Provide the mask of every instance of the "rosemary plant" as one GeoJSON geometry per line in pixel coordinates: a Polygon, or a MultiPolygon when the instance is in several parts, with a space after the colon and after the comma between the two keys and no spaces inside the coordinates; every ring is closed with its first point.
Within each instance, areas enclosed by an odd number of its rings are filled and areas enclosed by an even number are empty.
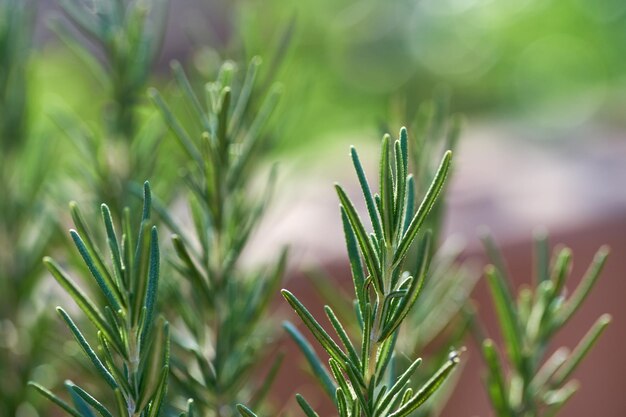
{"type": "Polygon", "coordinates": [[[82,120],[74,120],[68,115],[57,117],[57,122],[76,147],[80,155],[79,160],[87,162],[77,168],[95,194],[96,201],[108,201],[114,213],[121,213],[124,207],[133,205],[134,199],[128,199],[134,186],[140,184],[140,179],[151,178],[154,171],[156,158],[146,157],[153,153],[162,135],[160,125],[146,116],[142,103],[153,63],[160,52],[167,14],[167,0],[136,1],[132,0],[59,0],[65,14],[79,31],[86,36],[88,42],[79,42],[69,28],[58,21],[53,21],[53,28],[62,41],[84,61],[86,66],[106,92],[103,123],[97,123],[99,127],[89,126],[82,120]]]}
{"type": "Polygon", "coordinates": [[[15,416],[20,412],[29,413],[26,384],[36,370],[37,362],[35,358],[46,357],[49,318],[41,312],[42,298],[36,298],[43,273],[41,258],[53,242],[54,226],[50,211],[46,208],[47,199],[46,190],[55,171],[53,140],[43,136],[33,121],[29,109],[32,104],[29,99],[31,92],[27,80],[31,72],[30,60],[32,53],[31,40],[37,3],[32,1],[9,0],[0,2],[0,374],[4,376],[0,380],[0,416],[15,416]]]}
{"type": "MultiPolygon", "coordinates": [[[[382,141],[380,169],[380,193],[373,196],[356,151],[353,147],[351,155],[364,196],[373,232],[369,235],[353,204],[341,186],[335,185],[341,205],[341,213],[356,296],[355,305],[356,318],[360,325],[361,346],[355,346],[331,307],[325,305],[325,312],[343,347],[339,346],[295,296],[286,289],[281,292],[329,356],[330,373],[316,355],[311,346],[291,323],[286,323],[285,328],[294,337],[305,354],[322,386],[333,399],[341,417],[354,416],[407,416],[417,409],[435,392],[460,361],[456,350],[416,393],[407,384],[422,360],[418,358],[399,375],[390,366],[400,326],[418,299],[429,268],[431,236],[428,232],[419,240],[417,274],[413,277],[404,267],[409,250],[443,186],[450,167],[451,152],[446,152],[430,186],[417,210],[413,206],[415,188],[412,175],[408,174],[408,143],[407,130],[402,128],[399,139],[393,142],[387,134],[382,141]]],[[[312,417],[318,415],[299,393],[297,399],[306,416],[312,417]]],[[[243,406],[239,408],[243,415],[250,415],[251,411],[243,406]]]]}
{"type": "Polygon", "coordinates": [[[157,91],[151,91],[154,101],[187,155],[189,168],[184,177],[191,195],[188,200],[193,220],[193,231],[189,233],[179,226],[164,212],[163,217],[174,233],[173,244],[178,257],[175,267],[185,281],[173,304],[187,334],[177,334],[175,340],[180,353],[173,369],[173,374],[184,397],[192,397],[202,415],[231,416],[236,414],[235,404],[246,401],[257,407],[261,404],[278,369],[282,356],[277,356],[264,381],[255,385],[253,376],[263,358],[269,344],[270,327],[260,326],[261,320],[268,320],[268,304],[277,291],[286,262],[286,251],[282,252],[271,266],[250,272],[239,266],[240,257],[260,220],[271,194],[272,176],[262,198],[251,197],[250,180],[270,136],[264,132],[264,127],[276,104],[279,90],[273,87],[258,110],[254,106],[254,83],[261,59],[254,58],[242,83],[237,84],[234,64],[228,62],[223,65],[216,81],[206,84],[206,108],[202,106],[179,64],[173,65],[175,79],[197,123],[183,127],[157,91]]]}
{"type": "MultiPolygon", "coordinates": [[[[468,268],[457,260],[463,247],[458,241],[450,240],[433,250],[429,279],[424,282],[420,296],[422,300],[411,309],[404,322],[410,332],[400,332],[396,342],[396,350],[399,354],[393,356],[391,362],[399,374],[411,364],[411,357],[428,352],[423,358],[425,363],[416,370],[410,382],[412,388],[417,391],[431,376],[453,347],[460,345],[468,327],[468,320],[463,311],[479,275],[471,273],[468,268]]],[[[449,117],[447,96],[439,94],[434,100],[420,105],[412,131],[416,132],[414,137],[407,137],[410,144],[409,165],[415,173],[412,183],[415,195],[424,195],[437,172],[437,167],[431,161],[439,161],[445,149],[455,150],[460,130],[460,116],[449,117]]],[[[337,317],[341,320],[349,320],[353,312],[350,296],[337,290],[336,286],[327,276],[317,273],[311,281],[322,297],[334,306],[337,317]]],[[[439,246],[438,242],[442,240],[440,231],[447,191],[445,184],[425,221],[424,229],[431,229],[433,246],[439,246]]],[[[413,413],[414,417],[437,415],[454,385],[455,378],[449,378],[433,398],[413,413]]],[[[412,245],[404,267],[413,276],[418,276],[416,246],[412,245]]],[[[359,331],[359,324],[346,322],[347,332],[359,331]]],[[[412,210],[417,210],[419,201],[412,201],[412,210]]]]}
{"type": "Polygon", "coordinates": [[[600,248],[588,270],[571,296],[566,299],[566,284],[570,274],[572,255],[568,247],[555,251],[551,261],[547,236],[539,233],[536,240],[536,268],[534,288],[522,288],[515,301],[502,257],[491,238],[485,237],[485,245],[493,264],[487,267],[485,272],[499,321],[506,354],[506,363],[500,358],[495,343],[490,339],[483,340],[483,353],[488,369],[486,386],[493,409],[498,417],[546,417],[555,415],[578,388],[578,382],[569,379],[611,320],[608,314],[600,316],[573,351],[563,347],[556,350],[549,358],[545,359],[548,345],[556,332],[566,324],[588,295],[600,274],[608,254],[608,247],[600,248]],[[505,368],[510,370],[508,377],[505,373],[505,368]]]}
{"type": "Polygon", "coordinates": [[[57,311],[90,361],[103,386],[113,391],[114,405],[108,405],[68,379],[65,385],[73,404],[68,403],[36,382],[30,382],[36,390],[56,404],[73,417],[95,417],[96,413],[103,417],[155,417],[159,415],[166,392],[169,372],[169,330],[167,322],[157,316],[156,307],[160,262],[159,247],[157,231],[151,220],[151,191],[147,181],[144,186],[144,203],[141,223],[137,232],[133,234],[129,209],[124,211],[121,228],[122,236],[119,240],[108,206],[103,204],[101,208],[111,261],[107,262],[95,242],[75,202],[70,205],[76,229],[69,232],[89,273],[99,288],[105,303],[99,306],[87,296],[55,261],[48,257],[44,258],[44,262],[54,277],[73,300],[97,331],[97,346],[96,350],[63,307],[57,307],[57,311]]]}

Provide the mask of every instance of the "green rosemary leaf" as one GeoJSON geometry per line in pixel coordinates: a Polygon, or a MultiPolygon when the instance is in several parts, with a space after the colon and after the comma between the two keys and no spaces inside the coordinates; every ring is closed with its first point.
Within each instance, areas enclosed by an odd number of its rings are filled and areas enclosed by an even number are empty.
{"type": "Polygon", "coordinates": [[[227,183],[229,187],[233,187],[241,180],[248,169],[251,161],[256,151],[261,144],[263,137],[261,134],[262,130],[272,114],[277,104],[282,93],[282,89],[278,86],[274,86],[269,93],[258,112],[256,117],[247,131],[242,143],[242,149],[239,157],[235,160],[231,169],[228,174],[227,183]]]}
{"type": "Polygon", "coordinates": [[[141,340],[143,341],[151,329],[157,295],[160,270],[160,263],[159,244],[157,230],[154,225],[151,230],[150,249],[150,254],[147,287],[145,301],[146,314],[141,333],[141,340]]]}
{"type": "Polygon", "coordinates": [[[489,396],[498,416],[507,416],[512,415],[508,401],[506,388],[504,384],[504,375],[495,345],[492,340],[488,339],[482,343],[483,355],[488,368],[487,383],[489,396]]]}
{"type": "Polygon", "coordinates": [[[135,262],[131,274],[132,294],[131,292],[132,302],[132,308],[130,312],[133,325],[137,325],[140,320],[140,315],[144,307],[146,294],[148,285],[148,275],[150,260],[150,245],[151,225],[142,220],[134,258],[135,262]]]}
{"type": "Polygon", "coordinates": [[[337,388],[336,395],[339,414],[340,417],[349,417],[348,405],[347,404],[346,398],[344,394],[344,392],[341,388],[337,388]]]}
{"type": "Polygon", "coordinates": [[[230,108],[231,90],[228,86],[222,89],[220,100],[220,104],[218,118],[218,126],[217,137],[220,153],[220,159],[224,166],[228,166],[229,152],[229,139],[227,136],[227,130],[228,126],[227,122],[230,108]]]}
{"type": "MultiPolygon", "coordinates": [[[[401,127],[399,135],[399,143],[401,152],[400,153],[402,159],[403,165],[403,172],[405,173],[405,177],[408,173],[408,132],[406,127],[401,127]]],[[[449,146],[445,149],[454,149],[449,146]]]]}
{"type": "MultiPolygon", "coordinates": [[[[112,217],[109,208],[106,204],[101,204],[101,210],[102,218],[105,225],[108,243],[116,275],[113,275],[117,278],[115,283],[117,288],[123,288],[123,267],[121,253],[114,227],[112,217]]],[[[120,292],[122,299],[124,294],[121,290],[120,292]]],[[[129,300],[123,300],[125,303],[129,300]]]]}
{"type": "Polygon", "coordinates": [[[346,370],[346,374],[353,388],[353,391],[357,399],[365,413],[367,416],[367,412],[369,409],[368,402],[364,395],[363,390],[363,383],[360,379],[357,373],[347,363],[345,366],[346,370]]]}
{"type": "Polygon", "coordinates": [[[120,340],[112,330],[105,319],[97,309],[92,301],[74,283],[52,258],[46,257],[42,260],[46,266],[58,283],[63,287],[98,330],[104,333],[109,340],[113,343],[120,352],[124,352],[120,340]]]}
{"type": "Polygon", "coordinates": [[[84,245],[90,256],[96,264],[96,266],[103,274],[107,272],[103,258],[92,239],[93,234],[91,233],[87,224],[84,219],[76,202],[72,200],[69,204],[70,213],[77,233],[84,241],[84,245]]]}
{"type": "Polygon", "coordinates": [[[350,339],[336,315],[327,304],[324,308],[326,314],[331,324],[332,325],[347,351],[351,361],[355,366],[359,367],[361,366],[359,357],[350,339]]]}
{"type": "Polygon", "coordinates": [[[558,370],[554,376],[553,382],[553,386],[557,387],[563,384],[568,379],[591,349],[604,331],[611,321],[611,315],[605,314],[599,317],[592,327],[578,344],[566,362],[558,370]]]}
{"type": "Polygon", "coordinates": [[[426,194],[412,220],[407,230],[399,244],[394,257],[393,265],[398,265],[404,258],[410,246],[417,234],[427,215],[433,206],[439,193],[443,187],[445,181],[449,170],[452,153],[447,151],[444,156],[432,182],[426,194]]]}
{"type": "Polygon", "coordinates": [[[404,223],[402,229],[402,235],[406,234],[406,232],[414,215],[415,195],[415,181],[413,175],[409,174],[407,177],[407,186],[406,209],[404,215],[404,223]]]}
{"type": "Polygon", "coordinates": [[[251,60],[240,92],[237,99],[234,109],[230,118],[230,122],[228,128],[229,135],[236,135],[238,126],[240,126],[242,117],[248,105],[255,81],[258,70],[262,62],[261,58],[255,55],[251,60]]]}
{"type": "Polygon", "coordinates": [[[339,364],[331,358],[329,360],[329,365],[332,374],[338,386],[335,392],[335,402],[339,401],[337,397],[337,390],[341,390],[351,396],[351,398],[356,398],[356,394],[344,374],[339,364]]]}
{"type": "Polygon", "coordinates": [[[148,351],[147,360],[144,361],[142,372],[142,378],[140,383],[139,395],[137,399],[137,409],[140,410],[144,409],[155,393],[160,379],[161,367],[169,365],[169,349],[170,343],[169,324],[162,318],[156,328],[157,331],[151,339],[151,346],[149,350],[143,345],[141,350],[148,351]]]}
{"type": "Polygon", "coordinates": [[[420,263],[418,268],[419,276],[411,281],[411,285],[408,289],[407,293],[401,300],[392,318],[384,326],[378,338],[378,342],[381,342],[390,336],[398,327],[405,318],[411,308],[415,303],[421,291],[425,277],[429,267],[430,261],[430,250],[431,234],[427,233],[422,240],[418,252],[418,258],[420,263]]]}
{"type": "MultiPolygon", "coordinates": [[[[126,274],[126,278],[125,282],[126,288],[132,288],[132,272],[134,269],[135,260],[133,250],[133,240],[131,228],[130,213],[129,207],[123,210],[122,221],[122,229],[123,233],[122,238],[122,253],[126,274]]],[[[128,305],[132,305],[130,301],[128,305]]]]}
{"type": "Polygon", "coordinates": [[[560,389],[547,392],[544,396],[544,402],[549,405],[544,417],[552,417],[556,415],[579,388],[579,384],[575,381],[571,381],[560,389]]]}
{"type": "Polygon", "coordinates": [[[97,417],[93,411],[92,407],[80,396],[74,391],[70,389],[68,389],[70,396],[75,407],[78,411],[83,417],[97,417]]]}
{"type": "Polygon", "coordinates": [[[562,291],[564,287],[567,278],[571,270],[572,258],[572,253],[570,249],[565,248],[560,251],[556,257],[552,271],[551,278],[553,285],[553,297],[558,296],[562,291]]]}
{"type": "Polygon", "coordinates": [[[325,392],[328,394],[329,398],[334,399],[336,387],[326,369],[310,344],[291,322],[283,321],[283,327],[296,343],[305,356],[314,374],[320,382],[325,392]]]}
{"type": "Polygon", "coordinates": [[[298,403],[306,415],[308,417],[319,417],[319,416],[312,408],[304,398],[300,394],[296,394],[296,398],[298,403]]]}
{"type": "Polygon", "coordinates": [[[526,331],[527,337],[530,341],[534,342],[539,340],[540,334],[545,328],[546,316],[548,310],[549,304],[554,292],[553,288],[554,286],[552,281],[543,281],[537,289],[536,301],[531,309],[526,326],[526,331]]]}
{"type": "Polygon", "coordinates": [[[516,313],[513,307],[513,300],[507,285],[497,269],[491,265],[486,268],[485,273],[496,309],[498,318],[506,345],[508,354],[517,368],[521,370],[523,361],[521,352],[522,342],[520,324],[516,313]]]}
{"type": "Polygon", "coordinates": [[[416,394],[407,401],[396,411],[388,415],[388,417],[405,417],[409,415],[429,398],[441,385],[459,362],[458,354],[456,352],[452,352],[449,359],[442,366],[426,383],[416,394]]]}
{"type": "Polygon", "coordinates": [[[160,94],[155,88],[148,89],[149,95],[156,106],[160,111],[163,119],[180,143],[190,158],[196,162],[199,167],[203,166],[204,162],[200,153],[200,152],[191,139],[185,130],[174,116],[173,113],[160,94]]]}
{"type": "Polygon", "coordinates": [[[341,363],[348,361],[348,356],[344,353],[330,336],[326,332],[299,300],[290,292],[284,288],[281,292],[284,297],[309,329],[313,335],[327,352],[329,356],[341,363]]]}
{"type": "Polygon", "coordinates": [[[343,209],[344,209],[350,225],[360,247],[369,273],[373,279],[374,286],[379,293],[383,292],[384,285],[382,281],[381,272],[377,263],[378,257],[370,239],[367,234],[354,206],[346,194],[342,187],[336,184],[335,188],[340,200],[343,209]]]}
{"type": "Polygon", "coordinates": [[[167,381],[169,373],[169,366],[165,366],[162,370],[159,384],[151,402],[149,410],[147,417],[158,417],[160,413],[167,389],[167,381]]]}
{"type": "Polygon", "coordinates": [[[84,417],[68,404],[50,391],[41,385],[31,381],[27,384],[34,388],[42,395],[54,403],[61,408],[66,412],[74,417],[84,417]]]}
{"type": "Polygon", "coordinates": [[[78,395],[91,406],[103,417],[113,417],[110,411],[102,404],[98,401],[90,394],[84,390],[79,386],[75,384],[70,381],[66,381],[65,385],[69,388],[67,389],[74,391],[78,395]]]}
{"type": "Polygon", "coordinates": [[[401,399],[400,404],[402,406],[408,403],[408,401],[412,398],[413,394],[413,390],[411,388],[407,388],[403,395],[401,399]]]}
{"type": "Polygon", "coordinates": [[[380,174],[380,189],[381,205],[380,212],[382,219],[382,223],[386,244],[385,246],[391,247],[393,234],[393,216],[394,212],[393,193],[393,183],[392,174],[390,166],[390,135],[384,135],[381,146],[380,174]]]}
{"type": "Polygon", "coordinates": [[[201,122],[201,125],[204,131],[210,131],[210,122],[207,115],[203,109],[197,96],[194,92],[188,79],[181,65],[178,61],[172,61],[170,64],[175,79],[180,89],[185,95],[193,110],[195,110],[196,114],[201,122]]]}
{"type": "Polygon", "coordinates": [[[97,268],[86,247],[82,239],[75,230],[70,230],[70,234],[80,254],[92,275],[112,308],[117,311],[121,308],[121,295],[118,289],[113,281],[107,278],[106,282],[102,272],[97,268]]]}
{"type": "Polygon", "coordinates": [[[380,214],[377,209],[364,171],[357,152],[355,148],[351,146],[350,150],[353,163],[364,197],[369,215],[376,237],[379,239],[383,238],[383,233],[381,225],[380,214]]]}
{"type": "Polygon", "coordinates": [[[422,358],[417,358],[404,372],[396,381],[392,387],[386,392],[378,407],[376,407],[377,411],[377,415],[384,415],[388,412],[389,407],[392,403],[400,394],[417,368],[422,364],[422,358]]]}
{"type": "Polygon", "coordinates": [[[558,326],[564,325],[572,316],[576,312],[587,296],[597,280],[604,266],[609,253],[609,248],[603,245],[597,252],[592,263],[569,300],[563,307],[558,319],[558,326]]]}
{"type": "Polygon", "coordinates": [[[372,311],[372,305],[368,302],[365,309],[363,328],[362,335],[361,351],[362,355],[361,357],[362,371],[364,372],[370,368],[370,358],[369,354],[372,341],[371,339],[372,325],[373,317],[376,315],[372,311]]]}
{"type": "Polygon", "coordinates": [[[380,384],[379,383],[380,388],[377,393],[376,393],[374,402],[372,406],[372,408],[374,411],[374,416],[378,415],[381,413],[380,408],[381,403],[385,396],[387,392],[388,387],[385,385],[380,386],[380,384]]]}
{"type": "Polygon", "coordinates": [[[70,317],[61,307],[57,307],[57,311],[66,323],[77,341],[91,361],[96,369],[105,380],[111,388],[116,389],[118,385],[115,379],[103,364],[70,317]]]}
{"type": "Polygon", "coordinates": [[[394,196],[394,214],[393,231],[394,235],[393,238],[397,240],[403,235],[402,227],[403,223],[406,199],[406,175],[407,177],[405,162],[403,159],[403,153],[402,146],[399,140],[394,142],[394,154],[396,178],[396,184],[394,196]]]}
{"type": "Polygon", "coordinates": [[[149,182],[145,180],[143,187],[143,203],[142,218],[142,222],[147,222],[150,218],[151,214],[152,198],[150,186],[149,182]]]}
{"type": "Polygon", "coordinates": [[[110,348],[108,342],[103,335],[99,331],[98,335],[98,339],[100,343],[102,357],[107,368],[112,374],[114,378],[120,386],[115,390],[120,390],[125,397],[129,397],[133,391],[130,386],[125,376],[122,372],[117,366],[110,348]]]}
{"type": "Polygon", "coordinates": [[[257,415],[248,408],[242,404],[236,404],[237,410],[238,410],[242,417],[257,417],[257,415]]]}
{"type": "Polygon", "coordinates": [[[123,395],[121,390],[117,388],[114,392],[115,403],[116,405],[118,415],[121,416],[125,415],[128,411],[126,406],[126,402],[123,395]]]}
{"type": "Polygon", "coordinates": [[[552,354],[535,375],[529,385],[536,391],[538,391],[546,385],[558,369],[563,365],[570,355],[569,348],[561,347],[552,354]]]}

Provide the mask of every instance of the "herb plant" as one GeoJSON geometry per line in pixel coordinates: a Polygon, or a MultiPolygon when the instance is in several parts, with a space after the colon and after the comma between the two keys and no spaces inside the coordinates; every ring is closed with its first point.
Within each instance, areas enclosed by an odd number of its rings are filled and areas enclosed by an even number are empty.
{"type": "Polygon", "coordinates": [[[102,205],[101,210],[111,261],[107,262],[104,258],[75,203],[71,203],[71,212],[76,228],[70,234],[89,274],[96,283],[105,302],[101,306],[92,301],[57,263],[49,257],[45,257],[44,262],[54,277],[89,320],[97,332],[97,349],[93,348],[86,335],[63,308],[57,306],[57,311],[89,360],[102,385],[108,387],[113,392],[114,406],[108,405],[71,381],[66,381],[65,385],[72,402],[68,403],[44,387],[35,382],[30,383],[36,390],[74,417],[94,417],[97,413],[102,417],[155,417],[159,415],[167,389],[169,370],[169,326],[163,319],[157,318],[156,305],[160,271],[160,257],[157,231],[151,220],[151,191],[147,181],[144,186],[144,203],[140,226],[136,232],[132,230],[129,209],[125,210],[121,226],[121,240],[116,231],[108,206],[102,205]]]}
{"type": "MultiPolygon", "coordinates": [[[[451,152],[446,152],[430,186],[417,210],[413,209],[414,191],[413,177],[408,172],[408,132],[402,128],[399,139],[392,142],[388,134],[382,140],[380,171],[380,193],[373,195],[355,149],[351,150],[352,159],[364,196],[373,232],[368,234],[352,202],[341,186],[335,185],[341,206],[341,213],[356,297],[355,304],[356,318],[360,325],[360,345],[356,347],[330,306],[325,306],[325,312],[343,347],[339,346],[299,300],[289,290],[283,290],[283,295],[329,356],[330,373],[316,355],[307,341],[290,322],[284,326],[294,337],[305,354],[322,386],[334,401],[340,416],[407,416],[423,404],[439,387],[459,362],[458,352],[454,351],[434,375],[415,393],[407,385],[412,375],[421,362],[419,357],[398,376],[389,365],[393,360],[395,346],[400,326],[417,300],[429,270],[431,234],[425,233],[419,242],[417,256],[418,261],[417,274],[412,277],[404,268],[406,256],[443,186],[450,167],[451,152]]],[[[306,415],[312,417],[317,415],[305,399],[298,394],[297,400],[306,415]]],[[[250,410],[241,406],[242,415],[251,414],[250,410]]]]}
{"type": "MultiPolygon", "coordinates": [[[[83,42],[78,41],[76,34],[58,19],[52,20],[52,27],[62,41],[82,60],[106,93],[106,99],[102,106],[103,118],[98,123],[90,124],[67,115],[57,116],[56,121],[78,150],[81,165],[76,167],[94,194],[95,201],[108,201],[114,213],[120,213],[126,205],[132,207],[135,202],[132,191],[144,178],[151,178],[156,168],[156,159],[151,157],[162,136],[160,125],[151,120],[144,109],[145,93],[152,66],[160,51],[167,14],[167,0],[134,1],[122,0],[58,0],[70,22],[84,35],[83,42]]],[[[160,184],[168,181],[165,175],[160,184]]]]}
{"type": "Polygon", "coordinates": [[[607,247],[600,248],[585,275],[570,297],[566,298],[566,284],[570,274],[573,253],[566,247],[555,251],[551,261],[547,238],[542,232],[536,238],[536,270],[533,288],[524,287],[515,299],[502,257],[490,237],[485,236],[485,245],[493,263],[486,268],[485,272],[499,321],[506,355],[506,363],[500,356],[493,340],[487,338],[483,342],[483,353],[488,369],[486,384],[489,397],[497,417],[546,417],[555,415],[578,388],[578,383],[569,378],[611,321],[608,314],[600,316],[573,351],[561,346],[545,360],[549,343],[557,331],[565,325],[582,304],[600,275],[608,254],[607,247]],[[507,377],[504,369],[510,369],[507,377]]]}
{"type": "Polygon", "coordinates": [[[261,320],[267,320],[269,303],[278,290],[286,260],[286,250],[269,266],[249,271],[239,266],[240,257],[260,220],[271,195],[273,172],[262,197],[252,197],[250,181],[258,170],[258,163],[270,136],[263,130],[276,105],[279,90],[274,86],[258,109],[254,100],[254,84],[261,60],[254,58],[242,82],[238,82],[235,66],[230,61],[223,65],[216,81],[204,85],[206,108],[201,104],[180,65],[173,63],[175,79],[188,107],[196,123],[183,126],[156,90],[150,91],[153,99],[187,156],[187,168],[183,176],[189,190],[188,203],[191,209],[193,228],[189,233],[163,211],[163,218],[174,233],[172,240],[178,258],[174,265],[184,283],[170,304],[177,306],[174,313],[180,318],[181,331],[176,334],[175,341],[180,355],[174,363],[173,375],[184,397],[192,397],[201,415],[231,416],[236,414],[235,404],[243,401],[259,407],[267,393],[283,356],[277,356],[264,382],[255,385],[253,376],[269,345],[270,326],[261,326],[261,320]]]}

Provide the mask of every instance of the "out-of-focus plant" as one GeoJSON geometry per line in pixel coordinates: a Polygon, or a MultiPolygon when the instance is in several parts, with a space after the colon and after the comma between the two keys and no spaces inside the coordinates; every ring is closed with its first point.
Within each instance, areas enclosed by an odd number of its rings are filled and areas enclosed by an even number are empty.
{"type": "Polygon", "coordinates": [[[263,362],[272,335],[268,311],[269,302],[277,291],[285,265],[286,251],[282,252],[271,265],[254,270],[246,270],[240,266],[240,258],[269,201],[274,180],[272,172],[262,196],[253,197],[251,180],[258,174],[259,162],[271,136],[264,128],[276,105],[280,88],[273,86],[258,109],[251,99],[256,93],[254,85],[261,59],[254,58],[243,80],[239,80],[235,65],[227,61],[222,67],[216,80],[204,85],[205,105],[197,97],[179,64],[173,65],[175,79],[193,117],[193,122],[183,126],[156,90],[150,91],[155,103],[186,153],[187,161],[184,178],[190,192],[188,203],[193,221],[192,232],[186,231],[163,210],[163,219],[173,232],[173,244],[178,257],[174,265],[183,280],[179,291],[169,304],[174,306],[182,331],[174,334],[178,355],[173,368],[176,385],[185,397],[192,397],[201,414],[228,417],[236,414],[235,404],[243,401],[260,407],[283,358],[278,354],[265,380],[254,379],[254,373],[263,362]]]}
{"type": "MultiPolygon", "coordinates": [[[[94,126],[67,115],[57,116],[56,121],[71,140],[80,154],[81,165],[75,168],[82,173],[82,178],[93,192],[96,201],[108,201],[114,212],[120,213],[125,206],[133,206],[132,190],[143,179],[150,178],[155,171],[157,158],[153,156],[162,136],[161,125],[144,110],[145,93],[152,66],[160,51],[167,14],[167,0],[134,1],[122,0],[59,0],[65,14],[79,32],[86,38],[86,42],[78,41],[77,34],[58,19],[52,20],[52,27],[65,44],[80,57],[104,89],[106,98],[103,108],[103,121],[94,126]]],[[[165,175],[160,184],[167,184],[165,175]]]]}
{"type": "Polygon", "coordinates": [[[160,270],[160,257],[157,230],[151,220],[151,191],[147,181],[144,186],[144,203],[140,227],[133,231],[128,208],[124,212],[120,229],[116,230],[109,208],[103,204],[101,208],[110,261],[104,257],[75,203],[70,204],[76,230],[70,230],[70,235],[84,263],[84,268],[95,282],[105,303],[99,305],[86,294],[55,261],[48,257],[44,258],[44,262],[54,277],[76,304],[85,318],[89,320],[96,330],[97,336],[83,333],[64,309],[57,307],[59,313],[100,379],[100,385],[107,387],[113,392],[114,404],[108,404],[101,398],[97,398],[78,385],[68,380],[65,385],[72,402],[68,403],[44,387],[35,382],[30,383],[36,390],[56,404],[73,417],[94,417],[97,413],[103,417],[158,417],[163,406],[169,375],[169,327],[166,321],[158,317],[156,309],[160,270]],[[88,340],[91,335],[97,340],[96,349],[88,340]]]}
{"type": "Polygon", "coordinates": [[[56,167],[53,162],[56,156],[52,144],[54,140],[43,136],[29,114],[31,104],[27,79],[32,69],[29,62],[32,53],[31,42],[37,2],[16,0],[0,1],[0,375],[0,396],[1,400],[0,415],[15,416],[21,407],[27,407],[20,412],[28,412],[26,383],[32,376],[38,364],[36,358],[46,357],[49,318],[41,314],[39,309],[42,299],[35,299],[43,271],[41,257],[51,244],[54,228],[50,211],[47,207],[47,187],[56,167]]]}
{"type": "MultiPolygon", "coordinates": [[[[418,208],[414,209],[415,189],[413,177],[408,172],[409,153],[407,130],[402,128],[399,139],[392,142],[388,134],[383,137],[380,167],[380,190],[378,194],[372,194],[356,150],[352,147],[351,155],[364,196],[373,232],[368,233],[352,202],[341,186],[336,185],[341,207],[341,212],[356,297],[354,304],[356,320],[360,325],[359,332],[360,343],[355,345],[331,307],[325,305],[325,312],[343,347],[336,343],[300,301],[289,290],[283,290],[283,295],[329,356],[330,373],[304,336],[289,322],[285,326],[305,355],[322,387],[334,402],[341,417],[354,416],[409,416],[433,395],[459,362],[458,353],[454,350],[435,373],[415,393],[409,381],[423,359],[418,358],[398,374],[391,364],[400,327],[417,301],[427,275],[431,258],[431,235],[427,232],[420,237],[417,254],[418,264],[415,276],[405,269],[405,260],[410,249],[443,187],[450,166],[451,152],[446,152],[431,184],[418,208]]],[[[306,415],[312,417],[318,415],[299,393],[296,398],[306,415]]],[[[241,405],[240,409],[243,416],[253,413],[241,405]]]]}
{"type": "Polygon", "coordinates": [[[597,320],[573,351],[561,346],[546,359],[548,346],[555,333],[566,324],[588,295],[600,274],[608,254],[608,247],[600,248],[581,282],[568,299],[566,284],[569,277],[572,263],[572,252],[567,248],[555,250],[551,261],[547,237],[542,233],[536,238],[536,272],[533,287],[523,287],[515,300],[503,258],[490,236],[484,238],[486,248],[493,263],[486,268],[485,272],[498,318],[507,360],[502,359],[493,340],[487,338],[483,342],[483,355],[488,368],[486,386],[495,415],[499,417],[546,417],[556,415],[578,388],[578,382],[568,380],[610,322],[610,315],[604,314],[597,320]]]}

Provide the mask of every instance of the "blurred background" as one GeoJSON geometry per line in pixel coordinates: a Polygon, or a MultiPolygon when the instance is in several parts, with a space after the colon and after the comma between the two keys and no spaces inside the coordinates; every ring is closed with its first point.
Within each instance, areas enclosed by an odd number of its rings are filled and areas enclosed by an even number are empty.
{"type": "MultiPolygon", "coordinates": [[[[573,249],[575,279],[581,276],[599,245],[610,244],[613,252],[596,291],[555,343],[573,346],[600,313],[610,312],[615,320],[576,375],[583,387],[562,413],[568,416],[626,416],[626,401],[622,393],[626,380],[626,365],[620,355],[626,347],[624,295],[626,291],[626,186],[626,3],[622,0],[519,0],[514,2],[502,0],[315,0],[285,1],[170,0],[161,50],[155,60],[147,83],[169,92],[170,60],[179,60],[196,79],[210,78],[226,58],[246,63],[253,55],[263,56],[266,76],[284,85],[284,97],[274,123],[279,139],[267,160],[279,161],[282,173],[277,199],[268,220],[273,243],[259,242],[250,257],[257,260],[284,242],[294,247],[288,287],[306,287],[299,270],[312,264],[324,266],[336,279],[348,279],[337,205],[331,185],[335,180],[357,191],[348,156],[350,143],[364,150],[364,163],[375,170],[377,148],[382,131],[412,123],[419,104],[439,94],[449,94],[451,111],[464,114],[466,121],[455,158],[455,172],[447,202],[446,235],[460,237],[465,243],[464,257],[473,261],[479,274],[485,258],[475,233],[479,226],[488,225],[503,250],[516,284],[529,282],[533,265],[531,242],[533,230],[540,225],[551,231],[551,242],[562,242],[573,249]]],[[[55,163],[72,174],[72,161],[79,157],[71,142],[61,138],[58,115],[69,111],[89,125],[98,125],[107,92],[73,49],[51,30],[51,21],[64,20],[55,1],[33,2],[33,42],[25,44],[23,66],[26,124],[38,134],[38,144],[54,143],[42,158],[54,158],[55,163]]],[[[467,366],[443,416],[490,416],[480,377],[481,361],[476,343],[468,338],[467,366]]],[[[480,280],[472,297],[491,334],[498,336],[486,288],[480,280]]],[[[300,380],[295,387],[285,371],[280,378],[283,398],[292,398],[295,391],[313,390],[300,380]]],[[[167,166],[168,151],[160,147],[158,154],[167,166]]],[[[155,111],[147,104],[146,119],[155,111]]]]}

